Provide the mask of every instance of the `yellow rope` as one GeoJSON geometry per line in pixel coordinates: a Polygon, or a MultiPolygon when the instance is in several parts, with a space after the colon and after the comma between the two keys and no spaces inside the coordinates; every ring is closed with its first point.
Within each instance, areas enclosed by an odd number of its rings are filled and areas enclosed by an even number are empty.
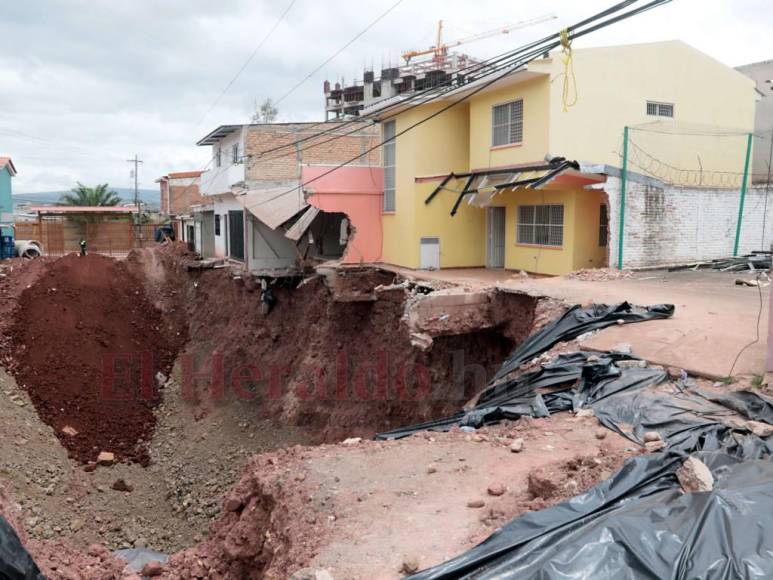
{"type": "Polygon", "coordinates": [[[560,40],[562,49],[562,59],[564,64],[563,83],[562,97],[563,101],[563,111],[567,112],[569,108],[573,106],[577,103],[578,97],[577,85],[573,65],[573,54],[571,46],[571,40],[569,37],[569,32],[567,28],[560,30],[560,40]],[[570,100],[571,88],[573,88],[574,97],[570,100]]]}

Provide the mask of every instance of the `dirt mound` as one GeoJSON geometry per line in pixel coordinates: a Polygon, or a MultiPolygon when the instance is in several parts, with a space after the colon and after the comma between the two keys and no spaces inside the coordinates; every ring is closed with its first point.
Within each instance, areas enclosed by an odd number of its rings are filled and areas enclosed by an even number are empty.
{"type": "Polygon", "coordinates": [[[10,368],[20,385],[26,388],[41,419],[52,427],[72,458],[84,462],[95,461],[101,450],[115,454],[117,460],[127,460],[147,464],[148,457],[145,444],[152,435],[154,424],[153,406],[158,402],[158,378],[168,373],[183,337],[168,332],[157,309],[146,298],[142,284],[121,262],[97,255],[82,257],[73,254],[53,262],[44,263],[44,270],[21,295],[10,334],[12,362],[10,368]]]}
{"type": "Polygon", "coordinates": [[[413,559],[422,569],[441,562],[477,544],[515,516],[578,495],[611,474],[626,457],[636,453],[623,438],[612,433],[601,442],[592,436],[599,424],[592,418],[574,418],[568,414],[519,424],[506,423],[469,434],[457,430],[447,433],[424,433],[394,442],[363,441],[346,444],[300,447],[256,456],[249,462],[238,484],[224,497],[222,513],[211,529],[208,540],[172,556],[163,578],[177,579],[201,577],[230,579],[257,578],[284,578],[301,569],[326,570],[335,578],[400,578],[402,562],[413,559]],[[556,487],[547,497],[534,498],[530,474],[553,475],[556,487]],[[509,450],[513,436],[527,439],[523,451],[516,454],[509,450]]]}

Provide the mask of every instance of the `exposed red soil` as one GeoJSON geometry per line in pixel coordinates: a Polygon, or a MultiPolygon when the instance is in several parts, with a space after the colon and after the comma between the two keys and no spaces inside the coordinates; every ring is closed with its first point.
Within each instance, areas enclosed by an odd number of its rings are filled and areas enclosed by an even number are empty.
{"type": "Polygon", "coordinates": [[[157,373],[167,375],[184,336],[169,332],[158,311],[145,296],[143,285],[121,262],[97,255],[80,256],[73,254],[52,262],[42,262],[35,281],[21,293],[15,314],[9,346],[13,360],[10,368],[20,385],[28,391],[41,419],[52,427],[72,458],[85,463],[95,460],[100,451],[113,452],[117,459],[148,464],[145,442],[152,436],[155,420],[152,407],[159,401],[157,373]],[[77,433],[67,435],[67,426],[77,433]]]}
{"type": "MultiPolygon", "coordinates": [[[[188,327],[189,340],[180,362],[189,377],[204,374],[187,393],[200,417],[219,405],[235,401],[254,406],[256,414],[307,427],[317,441],[333,441],[352,436],[370,436],[374,433],[456,412],[487,380],[516,344],[528,334],[536,300],[512,296],[522,309],[511,308],[499,328],[435,337],[433,348],[426,353],[412,346],[408,329],[402,318],[411,292],[401,287],[378,293],[377,301],[337,302],[323,277],[312,277],[296,288],[292,282],[278,282],[272,287],[278,302],[267,317],[260,313],[260,293],[255,283],[223,269],[187,272],[182,268],[174,247],[132,253],[127,262],[152,286],[148,291],[167,316],[188,327]],[[213,386],[213,376],[223,384],[213,386]]],[[[347,272],[347,288],[365,294],[395,279],[391,272],[347,272]]]]}

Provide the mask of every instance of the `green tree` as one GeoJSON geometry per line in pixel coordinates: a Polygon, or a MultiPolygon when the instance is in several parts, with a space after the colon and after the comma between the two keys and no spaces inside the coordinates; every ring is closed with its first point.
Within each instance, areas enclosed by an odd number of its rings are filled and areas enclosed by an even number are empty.
{"type": "Polygon", "coordinates": [[[81,206],[116,206],[122,201],[116,192],[108,189],[108,184],[99,184],[95,187],[87,187],[77,181],[77,186],[69,192],[62,195],[60,200],[64,205],[81,206]]]}

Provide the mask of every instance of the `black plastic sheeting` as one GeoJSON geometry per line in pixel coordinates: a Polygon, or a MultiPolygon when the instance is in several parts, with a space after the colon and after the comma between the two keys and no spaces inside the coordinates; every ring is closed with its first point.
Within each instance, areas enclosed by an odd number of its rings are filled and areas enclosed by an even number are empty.
{"type": "Polygon", "coordinates": [[[4,518],[0,515],[0,580],[44,580],[44,577],[30,555],[25,549],[15,531],[4,518]]]}
{"type": "Polygon", "coordinates": [[[447,430],[454,426],[478,427],[526,415],[539,417],[563,411],[591,408],[602,425],[643,446],[646,431],[657,431],[666,445],[664,452],[629,459],[619,471],[584,494],[547,509],[519,516],[463,555],[410,577],[415,580],[470,578],[479,579],[600,580],[635,579],[698,579],[773,578],[773,536],[765,519],[773,510],[773,444],[751,432],[743,419],[773,423],[773,400],[754,391],[720,392],[695,387],[683,379],[671,384],[663,368],[640,368],[624,361],[636,358],[622,353],[596,354],[577,352],[559,355],[538,370],[513,376],[518,367],[560,342],[608,325],[672,316],[673,306],[663,305],[639,310],[625,303],[615,306],[575,307],[523,343],[504,364],[488,388],[480,394],[473,407],[446,418],[381,434],[380,439],[399,438],[424,430],[447,430]],[[698,456],[711,470],[716,482],[711,492],[683,493],[675,474],[688,455],[698,456]]]}
{"type": "Polygon", "coordinates": [[[675,475],[685,457],[677,453],[640,456],[628,461],[620,471],[588,492],[556,506],[519,517],[461,556],[411,577],[415,580],[448,578],[565,580],[570,579],[761,579],[773,577],[773,538],[764,519],[773,505],[773,463],[766,460],[744,460],[722,452],[703,452],[696,455],[712,470],[716,480],[713,491],[682,494],[675,475]]]}
{"type": "MultiPolygon", "coordinates": [[[[658,431],[667,445],[666,452],[629,459],[620,471],[582,495],[552,507],[518,517],[471,550],[447,562],[410,577],[419,580],[459,578],[564,580],[589,578],[607,580],[623,578],[688,579],[773,578],[773,539],[766,517],[773,512],[773,445],[745,428],[743,418],[770,422],[773,400],[752,391],[715,392],[679,383],[667,383],[665,372],[656,368],[618,368],[619,356],[592,358],[582,352],[559,356],[542,370],[549,376],[559,377],[562,366],[567,380],[581,369],[575,384],[541,397],[550,411],[590,407],[605,426],[640,444],[646,431],[658,431]],[[716,477],[712,492],[682,493],[675,474],[687,456],[692,454],[703,460],[716,477]]],[[[480,398],[490,402],[507,395],[490,391],[480,398]]],[[[539,371],[532,373],[532,382],[539,382],[539,371]]]]}
{"type": "Polygon", "coordinates": [[[615,305],[596,304],[586,308],[576,305],[567,310],[561,317],[545,326],[539,331],[529,336],[504,363],[495,376],[494,381],[498,380],[517,369],[520,365],[545,352],[560,342],[570,340],[588,332],[605,328],[617,324],[638,322],[672,317],[675,306],[668,304],[663,304],[646,307],[637,307],[626,302],[615,305]]]}
{"type": "Polygon", "coordinates": [[[632,356],[620,353],[596,354],[576,352],[560,355],[549,364],[545,364],[539,369],[499,383],[488,388],[479,395],[477,403],[474,407],[448,417],[378,434],[377,439],[398,439],[422,431],[446,431],[455,426],[465,426],[477,428],[507,419],[513,420],[522,416],[547,417],[550,413],[577,408],[606,395],[610,391],[629,388],[629,381],[645,384],[657,383],[665,379],[665,372],[648,370],[644,373],[621,379],[621,370],[613,363],[623,360],[639,360],[632,356]],[[551,392],[537,392],[548,388],[551,392]],[[578,389],[572,389],[579,382],[578,389]]]}
{"type": "Polygon", "coordinates": [[[570,340],[590,331],[621,323],[629,323],[671,317],[674,311],[673,305],[657,305],[649,307],[636,307],[625,302],[617,305],[593,305],[587,308],[573,306],[558,319],[548,324],[525,340],[504,363],[486,390],[480,395],[474,408],[456,413],[452,416],[378,434],[376,439],[398,439],[423,430],[446,431],[455,426],[479,427],[506,419],[516,419],[522,416],[544,417],[555,411],[570,409],[579,402],[565,393],[553,393],[544,397],[536,392],[537,389],[562,386],[567,389],[585,374],[589,384],[579,396],[593,399],[596,395],[593,386],[598,382],[619,377],[620,371],[609,363],[616,360],[636,359],[628,355],[614,353],[601,356],[599,361],[590,366],[585,364],[589,355],[580,352],[560,356],[553,364],[544,365],[541,369],[512,378],[507,377],[524,363],[548,350],[561,341],[570,340]]]}

